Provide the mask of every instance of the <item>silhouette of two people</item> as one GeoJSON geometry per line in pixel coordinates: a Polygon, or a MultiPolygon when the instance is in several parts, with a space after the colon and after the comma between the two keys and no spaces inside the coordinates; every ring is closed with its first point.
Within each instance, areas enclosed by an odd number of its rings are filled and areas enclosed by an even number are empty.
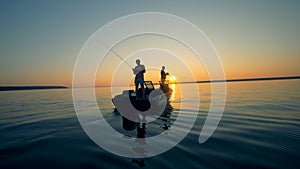
{"type": "MultiPolygon", "coordinates": [[[[138,58],[136,61],[137,66],[134,66],[136,67],[132,69],[135,76],[135,81],[134,79],[135,87],[135,91],[138,97],[142,95],[142,98],[145,99],[145,91],[144,82],[144,73],[146,73],[146,71],[145,66],[140,63],[141,62],[138,58]],[[139,90],[139,85],[141,86],[141,90],[139,90]]],[[[170,74],[168,73],[166,73],[165,70],[165,66],[162,66],[161,72],[161,84],[162,88],[165,88],[166,76],[170,74]]]]}

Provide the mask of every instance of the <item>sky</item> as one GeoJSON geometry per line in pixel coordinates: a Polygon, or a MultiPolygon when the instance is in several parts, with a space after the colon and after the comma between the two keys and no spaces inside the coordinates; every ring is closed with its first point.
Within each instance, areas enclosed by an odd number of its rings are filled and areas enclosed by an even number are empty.
{"type": "MultiPolygon", "coordinates": [[[[76,60],[82,47],[92,34],[106,24],[122,16],[142,12],[160,12],[173,14],[186,19],[203,31],[215,47],[222,61],[227,79],[285,76],[291,76],[300,75],[300,1],[294,0],[257,0],[249,1],[243,0],[239,1],[229,0],[210,0],[204,1],[196,0],[190,1],[161,0],[145,1],[138,0],[100,1],[66,0],[62,1],[48,0],[41,1],[37,0],[16,1],[2,0],[0,7],[0,19],[1,23],[0,32],[0,85],[62,85],[71,86],[73,72],[76,60]]],[[[176,74],[178,82],[192,80],[185,75],[187,70],[175,59],[171,60],[171,54],[162,50],[150,50],[140,51],[137,56],[128,54],[128,50],[124,51],[127,43],[138,44],[138,38],[133,38],[116,47],[117,51],[133,65],[136,57],[142,57],[142,62],[149,70],[145,76],[158,81],[158,69],[150,69],[154,64],[149,57],[154,54],[162,58],[162,63],[158,65],[166,64],[167,70],[176,74]]],[[[125,79],[133,78],[130,69],[126,68],[117,57],[109,53],[101,64],[97,74],[96,85],[109,85],[116,79],[116,84],[128,83],[125,79]],[[115,71],[115,78],[110,77],[115,71]],[[115,68],[120,64],[120,70],[115,68]]],[[[195,73],[196,80],[207,80],[208,76],[203,66],[190,66],[191,71],[195,73]]],[[[149,47],[157,42],[163,46],[169,40],[158,37],[146,37],[142,40],[148,42],[149,47]]]]}

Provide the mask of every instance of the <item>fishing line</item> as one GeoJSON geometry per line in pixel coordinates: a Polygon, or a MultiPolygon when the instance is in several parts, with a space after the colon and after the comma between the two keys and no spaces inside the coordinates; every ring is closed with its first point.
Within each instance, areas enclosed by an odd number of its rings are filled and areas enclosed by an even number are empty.
{"type": "Polygon", "coordinates": [[[131,68],[132,68],[134,67],[125,60],[118,54],[112,49],[114,48],[110,48],[108,47],[104,44],[103,44],[105,47],[109,49],[109,51],[110,51],[117,56],[119,57],[117,58],[119,58],[123,61],[131,68]]]}

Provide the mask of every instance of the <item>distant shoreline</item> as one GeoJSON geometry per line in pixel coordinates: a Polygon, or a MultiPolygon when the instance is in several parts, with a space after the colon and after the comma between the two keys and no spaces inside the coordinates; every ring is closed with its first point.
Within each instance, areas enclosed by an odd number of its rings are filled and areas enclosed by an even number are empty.
{"type": "Polygon", "coordinates": [[[235,82],[252,81],[259,81],[276,80],[285,80],[300,79],[300,76],[286,76],[284,77],[272,77],[256,78],[251,78],[239,79],[235,79],[219,80],[204,81],[188,82],[178,82],[178,84],[191,83],[209,83],[226,82],[235,82]]]}
{"type": "Polygon", "coordinates": [[[63,86],[0,86],[0,91],[7,91],[22,90],[38,90],[53,89],[65,89],[69,87],[63,86]]]}
{"type": "MultiPolygon", "coordinates": [[[[204,81],[198,81],[182,82],[172,83],[175,84],[180,84],[199,83],[209,83],[228,82],[234,82],[253,81],[260,81],[279,80],[285,80],[300,79],[300,76],[287,76],[283,77],[273,77],[255,78],[236,79],[218,80],[214,80],[208,81],[210,80],[204,81]]],[[[55,89],[67,89],[70,87],[62,86],[0,86],[0,91],[5,91],[24,90],[38,90],[55,89]]],[[[112,87],[110,86],[95,86],[98,87],[112,87]]],[[[152,83],[155,85],[159,85],[159,83],[152,83]]],[[[119,86],[122,87],[122,85],[119,86]]],[[[172,84],[171,82],[170,84],[172,84]]]]}

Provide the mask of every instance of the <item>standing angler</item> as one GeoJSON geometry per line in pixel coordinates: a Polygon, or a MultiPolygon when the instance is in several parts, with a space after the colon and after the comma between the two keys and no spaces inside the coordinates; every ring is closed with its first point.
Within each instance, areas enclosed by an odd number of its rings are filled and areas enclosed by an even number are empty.
{"type": "Polygon", "coordinates": [[[138,89],[140,83],[142,90],[143,100],[145,97],[144,81],[144,73],[146,72],[145,67],[144,65],[140,64],[140,60],[138,58],[136,61],[137,66],[136,67],[132,69],[134,74],[135,74],[135,91],[138,97],[138,89]]]}

